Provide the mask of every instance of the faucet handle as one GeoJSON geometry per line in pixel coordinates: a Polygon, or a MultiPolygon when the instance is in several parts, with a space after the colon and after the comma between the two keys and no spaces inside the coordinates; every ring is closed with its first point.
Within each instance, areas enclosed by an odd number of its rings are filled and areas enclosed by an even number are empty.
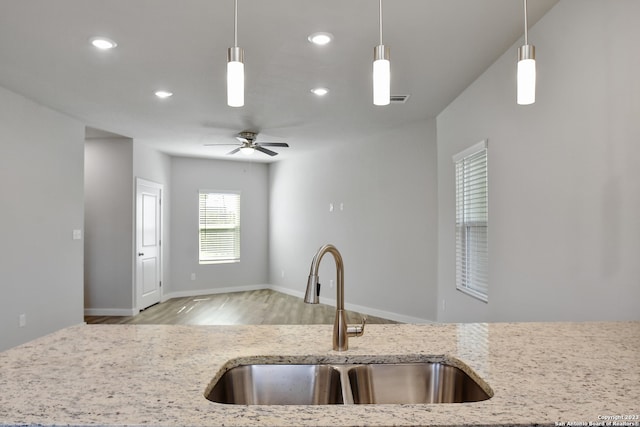
{"type": "Polygon", "coordinates": [[[362,323],[361,325],[353,326],[348,326],[347,329],[347,336],[350,337],[358,337],[363,335],[367,319],[365,315],[362,319],[362,323]]]}

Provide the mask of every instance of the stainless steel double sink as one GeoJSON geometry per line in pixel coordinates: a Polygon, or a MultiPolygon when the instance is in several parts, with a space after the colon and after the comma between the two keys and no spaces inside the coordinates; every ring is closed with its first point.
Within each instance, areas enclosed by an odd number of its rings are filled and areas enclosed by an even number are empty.
{"type": "Polygon", "coordinates": [[[234,367],[224,373],[208,390],[205,396],[210,401],[226,404],[255,405],[310,405],[353,404],[418,404],[475,402],[489,399],[493,394],[488,385],[481,380],[476,381],[462,369],[443,362],[416,362],[411,363],[321,364],[251,364],[234,367]]]}

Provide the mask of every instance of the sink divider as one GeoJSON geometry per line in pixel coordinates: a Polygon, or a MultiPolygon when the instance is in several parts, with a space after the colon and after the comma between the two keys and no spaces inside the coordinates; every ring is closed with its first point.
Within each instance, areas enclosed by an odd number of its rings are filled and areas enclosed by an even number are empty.
{"type": "MultiPolygon", "coordinates": [[[[470,367],[460,360],[442,355],[430,355],[414,354],[412,355],[403,355],[369,356],[357,355],[349,357],[336,357],[332,355],[318,356],[253,356],[238,358],[230,360],[218,371],[205,390],[205,398],[209,395],[215,385],[225,373],[237,367],[248,365],[324,365],[339,373],[340,389],[342,396],[342,405],[356,405],[355,399],[350,372],[358,368],[373,365],[384,365],[425,363],[440,364],[459,369],[466,374],[481,388],[487,393],[487,398],[492,397],[494,393],[485,381],[480,378],[470,367]]],[[[364,389],[358,392],[358,399],[362,399],[361,393],[370,393],[371,382],[364,380],[364,389]]],[[[364,403],[361,400],[358,404],[364,403]]]]}
{"type": "Polygon", "coordinates": [[[354,399],[350,381],[348,377],[348,370],[357,365],[347,364],[349,365],[342,364],[340,365],[330,365],[332,368],[337,370],[340,374],[341,389],[343,401],[343,405],[350,405],[354,404],[354,399]]]}

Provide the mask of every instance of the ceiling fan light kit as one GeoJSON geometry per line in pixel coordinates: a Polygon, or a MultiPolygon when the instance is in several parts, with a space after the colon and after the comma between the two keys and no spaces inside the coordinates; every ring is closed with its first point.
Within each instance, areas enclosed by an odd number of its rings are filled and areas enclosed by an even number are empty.
{"type": "Polygon", "coordinates": [[[255,148],[254,148],[250,146],[244,146],[240,148],[240,152],[243,154],[248,156],[253,154],[255,152],[255,148]]]}

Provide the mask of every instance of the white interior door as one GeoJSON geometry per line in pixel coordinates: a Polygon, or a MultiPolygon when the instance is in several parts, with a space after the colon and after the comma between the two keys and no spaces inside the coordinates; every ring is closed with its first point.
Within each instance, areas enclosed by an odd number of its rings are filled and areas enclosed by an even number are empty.
{"type": "Polygon", "coordinates": [[[159,302],[161,298],[162,267],[161,256],[162,221],[161,216],[161,201],[163,185],[137,178],[136,183],[136,285],[136,294],[137,308],[141,310],[159,302]]]}

